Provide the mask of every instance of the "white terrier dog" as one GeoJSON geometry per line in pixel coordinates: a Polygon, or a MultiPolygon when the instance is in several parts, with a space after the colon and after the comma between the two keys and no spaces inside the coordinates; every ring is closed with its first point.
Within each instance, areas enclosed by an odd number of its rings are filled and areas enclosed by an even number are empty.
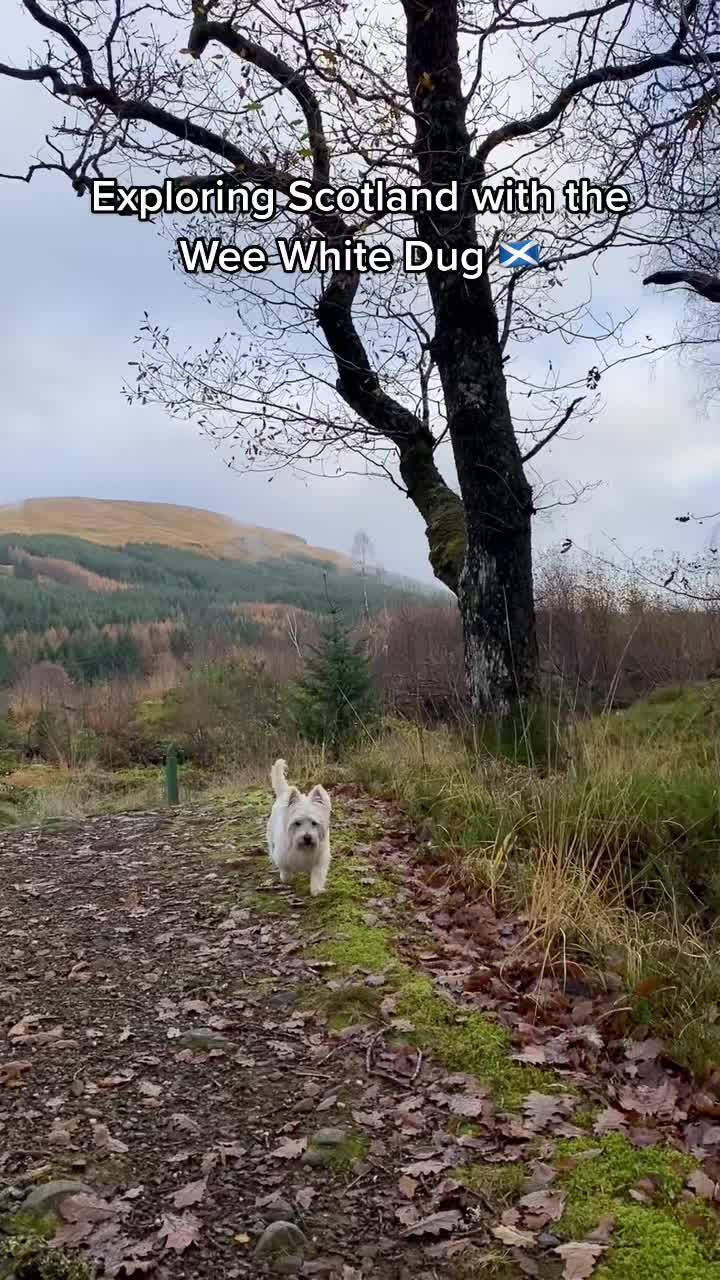
{"type": "Polygon", "coordinates": [[[272,788],[276,798],[267,826],[267,839],[270,858],[280,872],[281,881],[285,883],[301,872],[310,872],[310,892],[313,897],[324,891],[331,860],[329,833],[331,802],[327,792],[318,784],[306,795],[287,783],[287,764],[279,758],[271,768],[272,788]]]}

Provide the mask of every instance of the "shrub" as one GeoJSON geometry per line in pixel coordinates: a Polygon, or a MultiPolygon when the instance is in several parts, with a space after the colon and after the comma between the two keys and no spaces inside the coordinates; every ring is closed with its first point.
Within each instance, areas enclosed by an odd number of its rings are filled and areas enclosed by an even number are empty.
{"type": "Polygon", "coordinates": [[[292,693],[296,725],[301,736],[313,743],[323,745],[335,754],[358,739],[375,713],[376,703],[374,684],[366,657],[350,640],[348,629],[342,625],[337,613],[333,610],[332,619],[312,657],[307,663],[305,674],[292,693]]]}

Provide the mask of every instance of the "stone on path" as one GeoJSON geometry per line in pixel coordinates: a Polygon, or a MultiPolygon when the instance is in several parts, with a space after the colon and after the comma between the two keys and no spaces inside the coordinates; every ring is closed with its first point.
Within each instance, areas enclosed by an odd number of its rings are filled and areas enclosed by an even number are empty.
{"type": "Polygon", "coordinates": [[[254,1251],[254,1258],[269,1257],[279,1254],[289,1255],[297,1253],[307,1248],[309,1244],[306,1235],[293,1223],[282,1219],[269,1224],[264,1231],[257,1244],[254,1251]]]}
{"type": "Polygon", "coordinates": [[[33,1188],[21,1205],[21,1211],[43,1215],[54,1211],[60,1201],[69,1196],[82,1193],[94,1195],[93,1189],[86,1184],[76,1180],[66,1180],[54,1180],[33,1188]]]}

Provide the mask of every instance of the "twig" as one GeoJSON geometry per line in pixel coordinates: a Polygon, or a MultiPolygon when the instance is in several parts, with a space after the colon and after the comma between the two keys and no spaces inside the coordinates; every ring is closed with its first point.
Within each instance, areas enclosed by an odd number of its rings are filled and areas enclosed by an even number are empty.
{"type": "Polygon", "coordinates": [[[423,1060],[422,1050],[419,1050],[415,1067],[412,1076],[399,1077],[373,1066],[372,1055],[375,1043],[384,1035],[384,1030],[379,1030],[372,1038],[367,1048],[365,1061],[366,1073],[387,1080],[401,1088],[409,1088],[416,1080],[420,1072],[423,1060]]]}

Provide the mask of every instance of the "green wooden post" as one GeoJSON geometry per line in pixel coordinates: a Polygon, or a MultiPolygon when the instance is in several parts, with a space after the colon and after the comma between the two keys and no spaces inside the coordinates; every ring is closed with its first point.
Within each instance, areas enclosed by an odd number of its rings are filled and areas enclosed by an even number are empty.
{"type": "Polygon", "coordinates": [[[178,776],[177,753],[175,746],[171,746],[166,755],[165,774],[167,801],[169,805],[173,805],[177,804],[179,799],[178,792],[178,776]]]}

